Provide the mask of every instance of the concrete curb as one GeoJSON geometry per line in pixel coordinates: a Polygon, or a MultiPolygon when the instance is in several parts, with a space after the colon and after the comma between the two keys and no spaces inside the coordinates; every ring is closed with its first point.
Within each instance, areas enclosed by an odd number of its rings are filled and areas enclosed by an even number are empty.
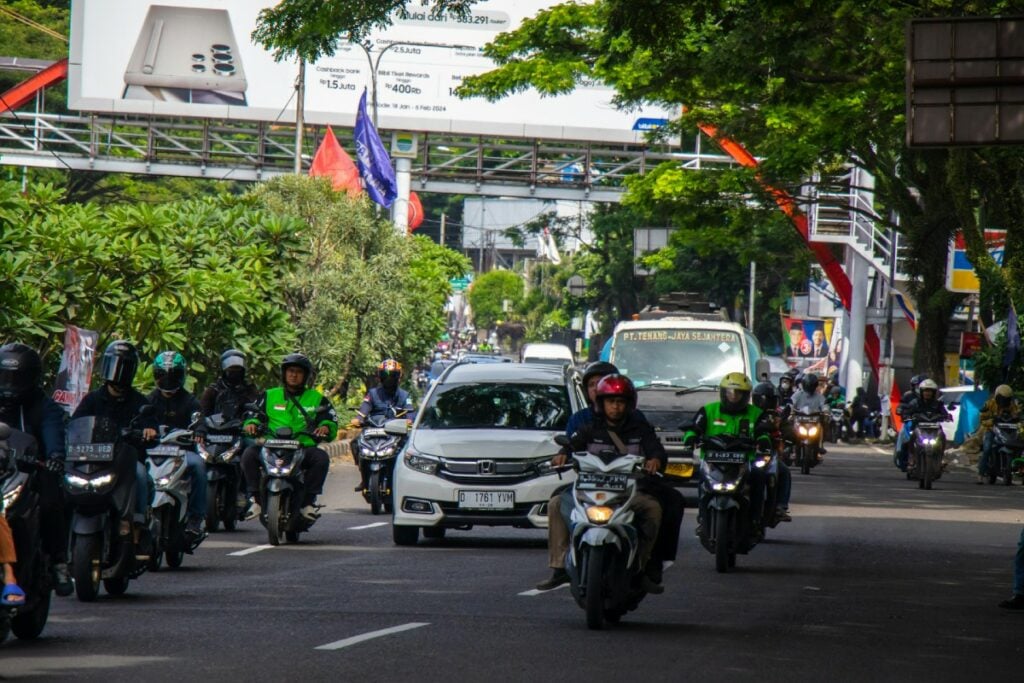
{"type": "Polygon", "coordinates": [[[351,439],[343,439],[321,445],[323,449],[329,456],[332,464],[337,463],[346,462],[353,463],[350,448],[351,439]]]}

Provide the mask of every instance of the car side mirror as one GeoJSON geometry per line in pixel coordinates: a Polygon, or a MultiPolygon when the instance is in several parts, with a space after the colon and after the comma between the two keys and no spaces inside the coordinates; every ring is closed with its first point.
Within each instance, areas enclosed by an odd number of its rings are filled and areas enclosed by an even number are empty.
{"type": "Polygon", "coordinates": [[[404,419],[393,419],[385,422],[384,429],[385,433],[395,436],[405,436],[408,432],[408,422],[404,419]]]}

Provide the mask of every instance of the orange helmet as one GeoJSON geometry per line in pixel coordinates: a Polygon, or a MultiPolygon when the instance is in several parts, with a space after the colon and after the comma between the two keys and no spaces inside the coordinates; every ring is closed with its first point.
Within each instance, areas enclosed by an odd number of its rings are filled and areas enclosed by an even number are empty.
{"type": "Polygon", "coordinates": [[[402,366],[398,361],[389,358],[382,361],[378,366],[378,378],[383,384],[389,379],[396,383],[401,379],[402,373],[402,366]]]}

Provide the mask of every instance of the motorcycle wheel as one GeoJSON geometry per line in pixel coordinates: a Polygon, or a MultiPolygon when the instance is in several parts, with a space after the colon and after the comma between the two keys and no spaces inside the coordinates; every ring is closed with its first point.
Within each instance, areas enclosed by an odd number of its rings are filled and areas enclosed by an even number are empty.
{"type": "Polygon", "coordinates": [[[1003,482],[1005,486],[1012,486],[1012,470],[1010,458],[1007,456],[1003,456],[1006,463],[1004,467],[1002,468],[1003,482]]]}
{"type": "Polygon", "coordinates": [[[383,498],[381,490],[380,472],[373,472],[370,476],[368,484],[371,512],[374,516],[380,514],[382,510],[383,498]]]}
{"type": "Polygon", "coordinates": [[[126,577],[103,579],[103,584],[106,591],[109,595],[116,596],[123,595],[127,590],[130,579],[126,577]]]}
{"type": "Polygon", "coordinates": [[[931,490],[934,475],[933,468],[930,457],[922,453],[920,457],[922,458],[921,467],[922,467],[921,482],[925,490],[931,490]]]}
{"type": "Polygon", "coordinates": [[[97,535],[76,536],[73,551],[72,571],[76,594],[79,600],[83,602],[90,602],[95,601],[98,595],[101,578],[101,569],[99,564],[102,550],[102,539],[97,535]]]}
{"type": "Polygon", "coordinates": [[[285,537],[288,543],[294,544],[299,542],[300,532],[294,531],[285,531],[285,537]]]}
{"type": "Polygon", "coordinates": [[[801,474],[805,475],[809,475],[811,468],[807,451],[807,447],[801,445],[798,456],[801,469],[801,474]]]}
{"type": "MultiPolygon", "coordinates": [[[[724,573],[728,571],[730,567],[730,548],[732,544],[730,520],[730,511],[726,509],[721,509],[716,511],[715,528],[716,571],[720,573],[724,573]]],[[[735,563],[735,559],[733,559],[732,567],[735,563]]],[[[734,553],[731,557],[735,558],[734,553]]]]}
{"type": "Polygon", "coordinates": [[[221,511],[223,526],[226,531],[235,531],[241,511],[237,508],[237,501],[239,493],[239,489],[237,483],[232,486],[228,486],[224,496],[224,502],[221,511]]]}
{"type": "Polygon", "coordinates": [[[47,621],[52,594],[48,589],[38,601],[31,612],[19,612],[10,622],[11,630],[18,639],[25,640],[31,640],[37,638],[42,632],[47,621]]]}
{"type": "Polygon", "coordinates": [[[222,488],[216,481],[208,484],[207,506],[206,517],[206,525],[209,532],[217,532],[221,519],[223,504],[223,495],[222,488]]]}
{"type": "Polygon", "coordinates": [[[603,588],[605,568],[605,548],[601,546],[596,546],[588,549],[586,554],[585,601],[585,610],[588,629],[599,630],[604,628],[605,614],[603,588]]]}
{"type": "Polygon", "coordinates": [[[165,551],[166,561],[169,568],[179,568],[182,564],[184,559],[185,553],[184,549],[180,547],[176,543],[165,551]]]}
{"type": "Polygon", "coordinates": [[[283,518],[284,512],[287,508],[287,499],[285,494],[270,494],[267,499],[267,526],[268,538],[270,545],[278,546],[284,538],[283,518]]]}

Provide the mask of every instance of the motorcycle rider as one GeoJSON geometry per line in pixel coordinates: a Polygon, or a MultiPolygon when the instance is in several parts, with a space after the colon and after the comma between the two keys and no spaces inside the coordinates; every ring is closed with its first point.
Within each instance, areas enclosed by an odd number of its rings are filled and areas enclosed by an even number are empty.
{"type": "Polygon", "coordinates": [[[779,378],[778,389],[778,395],[780,404],[784,406],[788,404],[794,392],[794,384],[795,378],[799,373],[798,369],[792,368],[779,378]]]}
{"type": "MultiPolygon", "coordinates": [[[[314,435],[329,442],[336,437],[338,428],[336,413],[328,398],[306,385],[312,381],[313,367],[308,357],[300,353],[285,355],[280,365],[282,386],[266,390],[257,403],[256,416],[245,421],[243,430],[250,436],[256,436],[264,419],[267,423],[266,430],[272,436],[280,427],[292,428],[294,436],[306,450],[302,465],[305,473],[304,494],[300,514],[309,521],[314,521],[320,516],[315,502],[323,487],[329,468],[329,456],[325,451],[315,446],[315,441],[304,432],[311,430],[314,435]],[[326,414],[314,428],[312,420],[321,408],[326,414]]],[[[252,519],[259,516],[261,509],[258,499],[260,482],[260,446],[250,446],[242,454],[242,467],[250,497],[250,510],[245,519],[252,519]]]]}
{"type": "MultiPolygon", "coordinates": [[[[802,413],[806,407],[810,415],[819,415],[827,411],[827,403],[825,397],[817,391],[819,379],[815,373],[808,373],[803,376],[800,389],[794,393],[790,401],[792,413],[802,413]]],[[[797,437],[791,423],[786,423],[782,429],[785,438],[790,441],[796,441],[797,437]]],[[[819,435],[818,451],[820,455],[824,455],[828,452],[822,447],[819,435]]]]}
{"type": "MultiPolygon", "coordinates": [[[[595,390],[595,410],[591,421],[582,424],[570,437],[570,448],[572,452],[588,451],[592,447],[645,456],[644,472],[652,476],[663,470],[667,460],[665,450],[651,425],[636,414],[637,392],[632,382],[623,375],[611,374],[602,377],[597,383],[595,390]]],[[[631,504],[637,515],[637,526],[639,533],[638,566],[644,572],[641,579],[644,590],[650,593],[659,594],[665,591],[659,580],[660,566],[653,570],[650,562],[662,521],[662,508],[655,497],[649,493],[638,490],[631,504]]],[[[566,538],[548,539],[552,547],[568,548],[568,526],[562,530],[566,538]]],[[[560,558],[564,562],[564,552],[560,558]]]]}
{"type": "MultiPolygon", "coordinates": [[[[181,353],[173,351],[163,351],[155,359],[151,368],[157,386],[146,398],[154,408],[153,415],[157,423],[170,429],[188,429],[192,424],[192,414],[201,412],[199,403],[192,393],[184,388],[187,366],[186,360],[181,353]]],[[[205,463],[201,455],[193,448],[186,451],[186,466],[191,485],[188,501],[187,523],[185,532],[191,544],[204,534],[207,499],[207,476],[205,463]]],[[[196,440],[202,439],[201,433],[197,433],[196,440]]]]}
{"type": "MultiPolygon", "coordinates": [[[[381,361],[377,368],[378,386],[371,388],[364,397],[363,401],[349,425],[353,428],[361,428],[369,418],[378,416],[413,419],[414,407],[410,394],[399,386],[402,376],[402,366],[398,361],[390,358],[381,361]]],[[[353,439],[350,443],[351,453],[356,466],[360,470],[362,481],[353,489],[358,492],[366,489],[365,473],[360,466],[357,440],[353,439]]]]}
{"type": "MultiPolygon", "coordinates": [[[[939,388],[936,382],[930,379],[923,379],[917,387],[917,396],[904,411],[904,415],[908,417],[910,422],[920,415],[938,414],[942,416],[941,422],[952,420],[944,404],[939,398],[939,388]]],[[[908,438],[907,449],[909,455],[911,442],[908,438]]]]}
{"type": "Polygon", "coordinates": [[[244,354],[236,349],[228,349],[220,355],[221,373],[216,382],[205,389],[199,400],[200,410],[205,417],[220,413],[226,421],[244,417],[245,405],[257,402],[261,393],[256,385],[246,378],[247,368],[244,354]]]}
{"type": "Polygon", "coordinates": [[[776,518],[780,521],[788,522],[793,520],[789,511],[789,503],[791,496],[792,478],[790,470],[782,458],[782,451],[781,418],[778,410],[779,404],[778,396],[773,385],[769,382],[765,381],[754,386],[751,395],[751,403],[756,407],[761,409],[772,426],[771,440],[777,455],[775,462],[777,467],[777,479],[778,493],[776,507],[776,518]]]}
{"type": "Polygon", "coordinates": [[[40,355],[32,348],[22,343],[8,343],[0,348],[0,422],[35,436],[45,457],[46,468],[38,472],[35,481],[40,502],[42,542],[50,561],[57,594],[63,596],[71,595],[73,590],[66,559],[67,535],[64,498],[62,489],[65,453],[64,409],[44,393],[41,387],[42,365],[40,355]]]}
{"type": "MultiPolygon", "coordinates": [[[[706,404],[698,410],[692,426],[684,436],[683,444],[692,447],[700,440],[720,435],[745,436],[754,438],[759,450],[772,448],[770,435],[773,427],[767,414],[761,409],[751,404],[752,384],[747,376],[739,372],[725,374],[719,385],[720,400],[706,404]]],[[[761,512],[763,508],[767,475],[762,469],[751,467],[750,472],[750,503],[751,527],[756,535],[761,535],[761,512]]],[[[699,508],[698,527],[703,523],[706,499],[701,499],[699,508]]]]}
{"type": "Polygon", "coordinates": [[[981,425],[984,430],[982,453],[978,465],[978,484],[985,484],[988,466],[991,456],[993,437],[991,430],[996,420],[1004,414],[1008,414],[1014,422],[1020,417],[1020,407],[1014,399],[1012,388],[1006,384],[998,385],[993,394],[984,404],[980,414],[981,425]]]}
{"type": "MultiPolygon", "coordinates": [[[[104,385],[86,395],[72,415],[72,419],[83,417],[100,417],[110,419],[119,430],[126,429],[133,424],[142,430],[142,441],[153,441],[157,436],[158,423],[152,415],[141,415],[140,410],[148,405],[146,397],[131,386],[139,364],[139,357],[135,346],[128,341],[115,340],[106,347],[101,362],[100,376],[104,381],[104,385]]],[[[139,541],[139,525],[145,522],[154,489],[144,464],[145,452],[137,450],[133,444],[125,444],[126,452],[134,456],[136,488],[135,501],[134,527],[135,542],[139,541]]]]}
{"type": "Polygon", "coordinates": [[[909,454],[908,449],[912,428],[908,410],[911,404],[916,400],[918,387],[922,381],[928,379],[927,375],[920,374],[912,377],[910,381],[910,389],[901,396],[900,402],[896,409],[896,414],[903,419],[903,425],[897,436],[894,452],[894,460],[897,467],[902,471],[906,472],[907,461],[909,454]]]}

